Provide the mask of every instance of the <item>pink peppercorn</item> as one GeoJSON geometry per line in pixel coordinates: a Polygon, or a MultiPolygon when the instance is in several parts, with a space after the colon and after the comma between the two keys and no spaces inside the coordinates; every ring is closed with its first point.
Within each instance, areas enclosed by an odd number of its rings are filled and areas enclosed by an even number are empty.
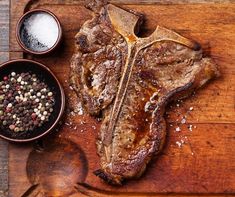
{"type": "Polygon", "coordinates": [[[8,77],[6,76],[4,76],[3,80],[6,81],[8,80],[8,77]]]}
{"type": "Polygon", "coordinates": [[[36,113],[32,113],[31,117],[33,120],[36,119],[37,116],[36,113]]]}
{"type": "Polygon", "coordinates": [[[6,110],[6,112],[11,112],[13,110],[9,107],[7,107],[6,110]]]}
{"type": "Polygon", "coordinates": [[[14,130],[15,129],[15,125],[11,125],[9,126],[10,130],[14,130]]]}

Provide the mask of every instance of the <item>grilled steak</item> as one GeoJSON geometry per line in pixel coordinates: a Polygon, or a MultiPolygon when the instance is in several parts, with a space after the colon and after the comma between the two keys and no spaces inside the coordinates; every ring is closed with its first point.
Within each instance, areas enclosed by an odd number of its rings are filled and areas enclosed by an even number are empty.
{"type": "Polygon", "coordinates": [[[171,100],[188,96],[191,92],[200,87],[213,77],[219,75],[217,67],[211,58],[202,58],[202,51],[197,43],[189,40],[170,30],[158,26],[153,34],[146,38],[138,38],[135,34],[137,30],[136,26],[140,26],[142,17],[141,15],[132,11],[127,11],[110,4],[107,4],[101,1],[92,1],[86,6],[94,12],[92,19],[84,23],[76,37],[76,50],[71,62],[71,82],[79,97],[86,111],[92,115],[96,115],[102,112],[103,119],[97,143],[98,153],[101,159],[101,169],[94,173],[111,184],[121,184],[122,180],[140,176],[144,171],[151,158],[161,150],[165,139],[166,131],[166,124],[164,118],[165,105],[171,100]]]}

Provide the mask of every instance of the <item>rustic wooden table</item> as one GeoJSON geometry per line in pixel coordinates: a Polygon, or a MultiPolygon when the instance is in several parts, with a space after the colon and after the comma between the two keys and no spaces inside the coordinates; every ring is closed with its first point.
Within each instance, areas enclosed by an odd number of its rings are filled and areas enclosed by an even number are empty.
{"type": "MultiPolygon", "coordinates": [[[[180,135],[174,132],[174,128],[169,128],[169,134],[166,146],[159,160],[150,167],[151,173],[147,173],[143,179],[120,188],[113,188],[101,183],[92,175],[87,178],[90,184],[109,191],[100,197],[110,195],[114,191],[116,195],[137,196],[167,196],[170,192],[172,196],[232,196],[235,192],[235,150],[234,146],[235,114],[235,83],[234,63],[235,59],[235,0],[135,0],[112,0],[124,4],[135,10],[142,12],[150,19],[147,25],[147,30],[152,31],[156,23],[173,29],[185,36],[199,41],[204,49],[210,52],[212,57],[218,62],[222,71],[222,77],[211,83],[204,89],[200,90],[195,98],[188,99],[184,104],[187,109],[191,106],[195,107],[194,112],[188,118],[189,123],[197,124],[197,129],[190,133],[185,125],[185,132],[180,132],[190,138],[191,147],[188,143],[180,150],[175,143],[180,135]],[[173,3],[180,3],[172,6],[161,5],[157,7],[152,4],[159,4],[173,3]],[[191,146],[196,155],[192,155],[191,146]],[[189,2],[191,5],[182,5],[189,2]]],[[[33,58],[49,65],[56,64],[53,68],[64,86],[64,72],[68,71],[68,63],[74,50],[73,41],[74,36],[83,22],[90,17],[86,10],[77,4],[82,0],[0,0],[0,62],[4,62],[10,58],[26,57],[15,41],[14,31],[15,23],[24,11],[39,7],[50,9],[60,17],[64,30],[66,40],[62,53],[52,58],[33,58]]],[[[0,197],[17,197],[23,194],[30,185],[26,175],[25,168],[26,161],[31,148],[31,144],[21,145],[9,143],[0,139],[0,197]]],[[[96,163],[95,145],[90,154],[94,160],[88,167],[92,170],[96,163]]],[[[77,133],[86,139],[86,134],[77,133]]],[[[84,144],[84,150],[91,148],[84,144]]],[[[174,111],[170,116],[175,120],[174,111]]],[[[93,141],[93,136],[89,136],[93,141]]]]}

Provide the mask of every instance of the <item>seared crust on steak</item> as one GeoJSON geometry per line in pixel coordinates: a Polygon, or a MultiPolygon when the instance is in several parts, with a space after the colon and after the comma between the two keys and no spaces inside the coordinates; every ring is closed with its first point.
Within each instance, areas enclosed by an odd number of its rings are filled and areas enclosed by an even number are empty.
{"type": "Polygon", "coordinates": [[[98,153],[101,159],[101,169],[97,170],[95,174],[111,184],[121,184],[122,180],[138,177],[142,174],[152,157],[160,151],[164,143],[166,132],[166,125],[164,117],[165,107],[170,100],[186,97],[203,85],[209,80],[219,75],[217,67],[211,58],[202,58],[202,51],[197,43],[187,39],[172,31],[158,26],[153,34],[147,38],[138,38],[134,33],[135,26],[140,24],[142,16],[132,11],[126,11],[110,4],[106,4],[99,1],[92,1],[88,7],[93,10],[94,14],[92,19],[84,23],[76,37],[76,50],[72,59],[71,66],[71,81],[86,110],[93,116],[103,112],[103,119],[97,143],[98,153]]]}
{"type": "Polygon", "coordinates": [[[106,108],[113,100],[117,90],[119,79],[120,79],[122,66],[125,64],[127,51],[127,45],[123,37],[119,33],[115,32],[111,24],[107,15],[107,11],[100,1],[90,1],[87,7],[93,10],[93,18],[85,23],[81,28],[75,38],[76,42],[76,51],[72,57],[71,66],[71,81],[73,87],[82,101],[84,106],[88,113],[95,115],[99,114],[101,110],[106,108]]]}

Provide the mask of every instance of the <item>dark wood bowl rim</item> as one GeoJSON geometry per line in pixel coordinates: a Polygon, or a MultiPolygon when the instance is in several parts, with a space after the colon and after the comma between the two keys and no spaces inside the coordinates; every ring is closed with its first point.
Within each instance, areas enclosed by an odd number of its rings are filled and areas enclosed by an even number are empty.
{"type": "Polygon", "coordinates": [[[60,43],[62,39],[62,29],[61,24],[58,18],[55,14],[50,11],[46,9],[41,8],[39,9],[34,9],[27,12],[21,16],[17,23],[16,28],[16,37],[17,41],[20,46],[25,52],[30,53],[36,55],[40,55],[47,54],[53,51],[60,43]],[[47,50],[40,52],[35,51],[31,50],[25,46],[25,44],[21,41],[20,34],[20,28],[22,23],[21,23],[26,16],[31,14],[35,12],[44,12],[50,15],[54,18],[57,23],[58,27],[58,37],[56,42],[52,47],[47,50]]]}
{"type": "Polygon", "coordinates": [[[52,125],[49,128],[39,135],[35,137],[27,139],[16,139],[10,138],[0,134],[0,138],[1,136],[2,138],[12,142],[28,142],[33,141],[42,137],[49,133],[52,129],[54,129],[57,124],[62,116],[65,108],[65,96],[64,91],[62,87],[62,86],[57,78],[54,74],[48,67],[41,63],[33,60],[23,59],[14,59],[16,60],[11,60],[0,64],[0,68],[7,67],[7,66],[13,64],[11,63],[22,62],[27,62],[31,63],[36,64],[42,68],[48,71],[52,77],[53,77],[57,84],[58,84],[61,96],[61,101],[60,110],[58,115],[56,119],[52,125]]]}

